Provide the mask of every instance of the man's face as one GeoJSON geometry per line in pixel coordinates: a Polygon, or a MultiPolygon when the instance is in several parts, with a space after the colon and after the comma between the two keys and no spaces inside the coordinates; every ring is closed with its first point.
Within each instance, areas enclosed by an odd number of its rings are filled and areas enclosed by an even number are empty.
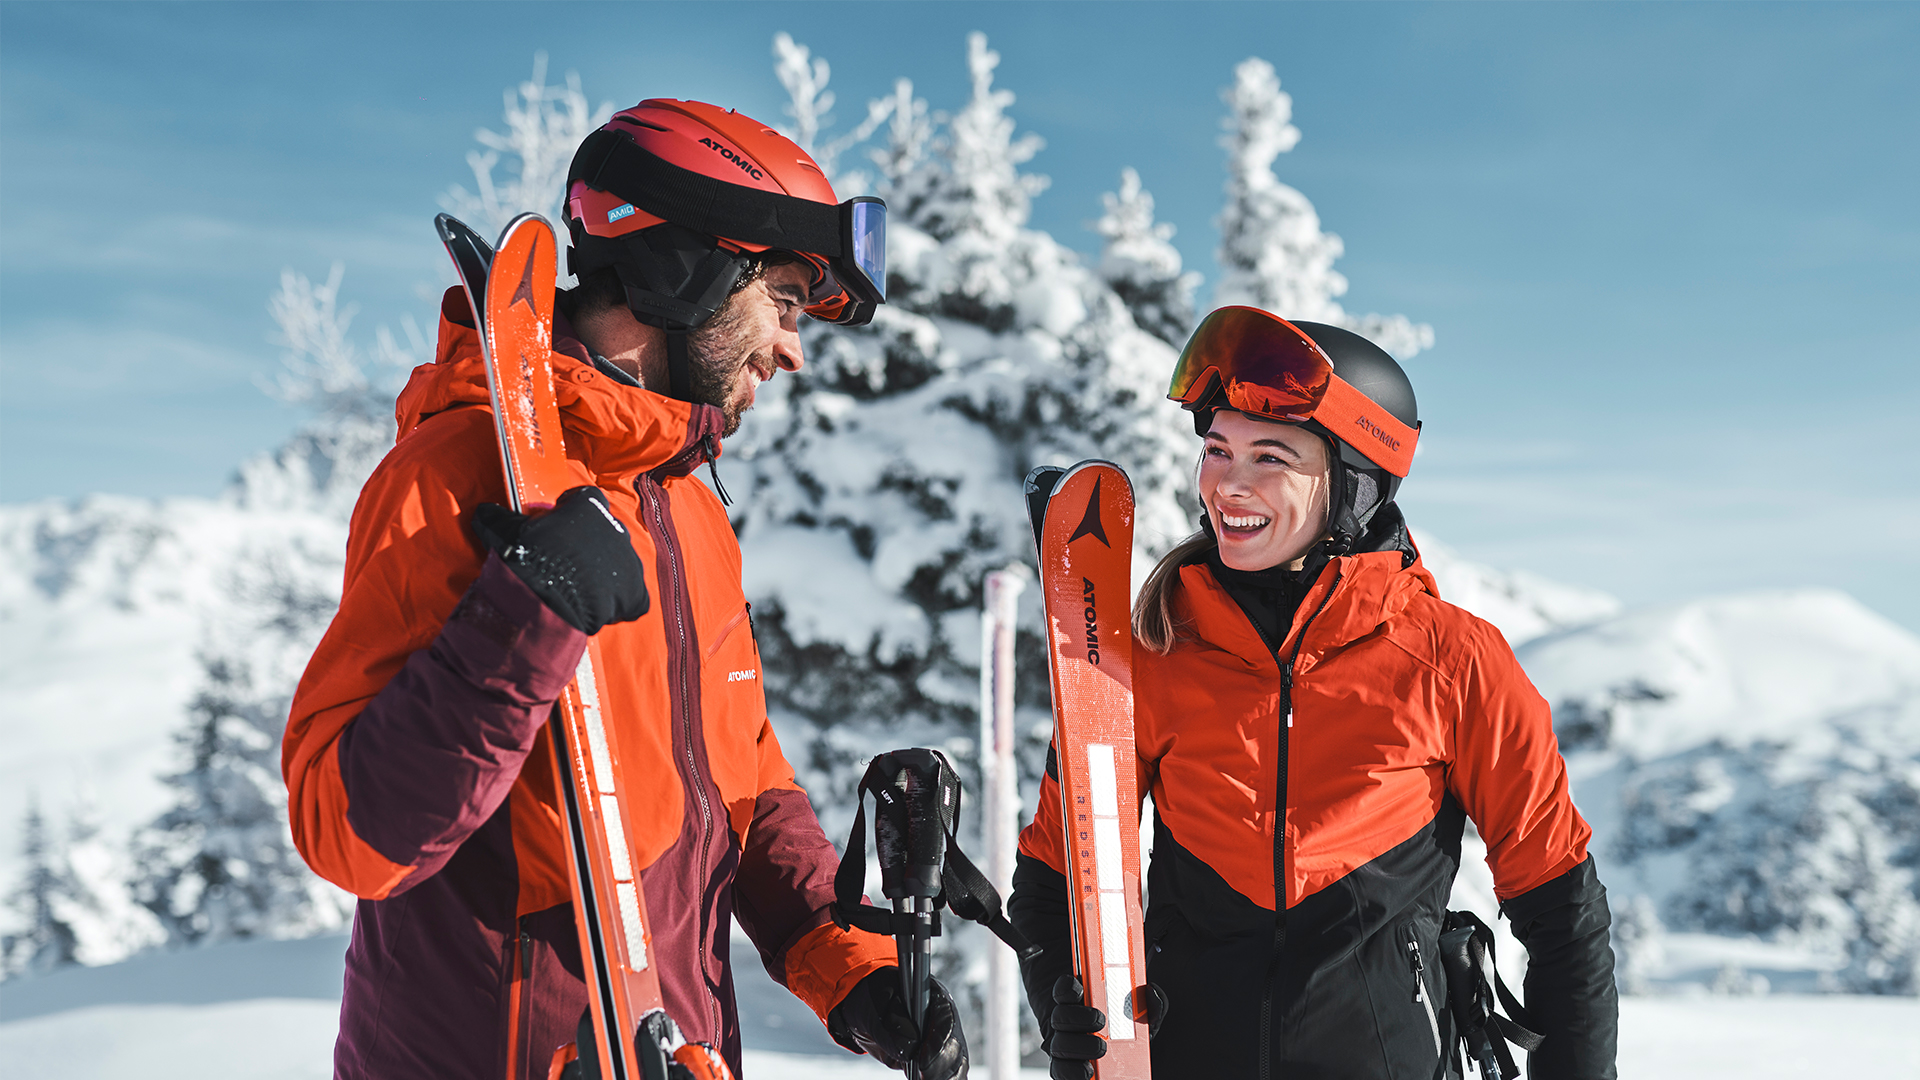
{"type": "Polygon", "coordinates": [[[762,277],[731,297],[711,319],[688,337],[693,398],[718,406],[726,417],[722,438],[737,432],[743,413],[753,406],[757,387],[781,370],[798,371],[804,361],[797,327],[813,276],[807,266],[800,263],[784,263],[767,268],[762,277]]]}

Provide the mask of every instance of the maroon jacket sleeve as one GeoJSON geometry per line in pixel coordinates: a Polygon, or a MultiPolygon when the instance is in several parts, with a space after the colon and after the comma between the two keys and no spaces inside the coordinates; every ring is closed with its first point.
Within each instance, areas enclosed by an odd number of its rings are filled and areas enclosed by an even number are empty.
{"type": "Polygon", "coordinates": [[[792,771],[768,722],[763,726],[759,746],[764,787],[755,798],[753,821],[746,832],[733,890],[736,918],[759,950],[768,972],[810,1007],[823,1022],[855,984],[871,972],[896,962],[893,940],[856,929],[842,930],[831,921],[835,874],[840,858],[825,836],[806,793],[794,784],[792,771]]]}
{"type": "Polygon", "coordinates": [[[491,817],[505,799],[555,702],[574,674],[588,637],[561,620],[492,553],[433,643],[410,656],[400,671],[343,731],[337,743],[339,774],[348,799],[347,821],[356,835],[391,862],[413,868],[388,894],[399,894],[439,870],[464,840],[491,817]]]}

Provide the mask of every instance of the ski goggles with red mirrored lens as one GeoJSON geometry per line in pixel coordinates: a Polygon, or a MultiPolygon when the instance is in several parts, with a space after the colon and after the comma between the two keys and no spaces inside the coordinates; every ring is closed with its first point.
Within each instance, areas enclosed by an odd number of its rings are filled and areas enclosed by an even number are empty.
{"type": "Polygon", "coordinates": [[[1191,336],[1176,365],[1167,396],[1193,411],[1207,406],[1217,393],[1224,396],[1226,405],[1248,414],[1287,423],[1313,422],[1395,476],[1408,475],[1419,430],[1405,424],[1333,372],[1333,364],[1323,350],[1304,332],[1277,316],[1253,307],[1221,307],[1207,316],[1191,336]]]}

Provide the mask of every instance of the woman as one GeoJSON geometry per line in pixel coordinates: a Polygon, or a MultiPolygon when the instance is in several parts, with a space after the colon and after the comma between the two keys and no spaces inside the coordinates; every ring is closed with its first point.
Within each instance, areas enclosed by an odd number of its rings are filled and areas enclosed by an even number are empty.
{"type": "MultiPolygon", "coordinates": [[[[1156,806],[1146,921],[1150,977],[1167,1004],[1152,1045],[1154,1077],[1422,1078],[1458,1075],[1438,942],[1468,816],[1485,840],[1502,912],[1529,953],[1525,1022],[1545,1037],[1525,1069],[1538,1078],[1612,1078],[1617,1015],[1605,896],[1586,848],[1591,831],[1572,805],[1548,710],[1495,628],[1441,600],[1392,499],[1411,462],[1419,427],[1412,388],[1395,360],[1360,336],[1329,325],[1287,322],[1257,309],[1232,307],[1208,315],[1179,358],[1169,396],[1191,411],[1204,444],[1198,475],[1203,528],[1170,551],[1148,578],[1134,607],[1136,726],[1140,781],[1156,806]]],[[[1023,832],[1010,916],[1042,949],[1022,970],[1058,1079],[1090,1077],[1104,1017],[1084,1003],[1071,975],[1057,780],[1050,768],[1034,822],[1023,832]]]]}

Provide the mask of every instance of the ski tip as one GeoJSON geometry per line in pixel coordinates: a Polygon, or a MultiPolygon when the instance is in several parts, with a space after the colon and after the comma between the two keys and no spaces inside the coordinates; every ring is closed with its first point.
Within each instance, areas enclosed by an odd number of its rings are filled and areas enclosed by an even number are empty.
{"type": "Polygon", "coordinates": [[[493,257],[493,250],[467,225],[451,215],[443,213],[435,216],[436,230],[455,265],[458,274],[466,290],[476,327],[484,318],[484,304],[487,273],[493,257]]]}
{"type": "Polygon", "coordinates": [[[475,230],[459,219],[447,213],[437,214],[434,220],[436,231],[443,243],[451,247],[459,246],[471,248],[484,258],[491,256],[493,251],[475,230]]]}
{"type": "Polygon", "coordinates": [[[1029,498],[1038,495],[1042,498],[1048,497],[1068,470],[1060,466],[1044,465],[1032,469],[1025,477],[1024,490],[1029,498]]]}
{"type": "Polygon", "coordinates": [[[535,222],[551,239],[554,234],[553,226],[541,214],[527,212],[516,216],[507,223],[494,247],[495,251],[502,249],[507,245],[509,237],[517,230],[535,222]]]}
{"type": "Polygon", "coordinates": [[[1047,502],[1067,470],[1059,466],[1047,465],[1034,468],[1026,475],[1024,489],[1030,523],[1033,528],[1036,550],[1040,547],[1047,502]]]}
{"type": "Polygon", "coordinates": [[[1123,468],[1114,462],[1102,459],[1088,459],[1077,463],[1064,471],[1063,475],[1055,480],[1055,489],[1073,475],[1088,469],[1100,469],[1113,473],[1126,490],[1130,500],[1132,490],[1131,479],[1123,468]]]}

